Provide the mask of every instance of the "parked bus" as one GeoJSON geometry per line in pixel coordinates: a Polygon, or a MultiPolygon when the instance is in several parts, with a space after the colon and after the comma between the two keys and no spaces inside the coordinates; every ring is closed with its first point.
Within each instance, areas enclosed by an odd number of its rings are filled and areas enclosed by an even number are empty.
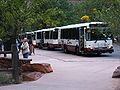
{"type": "Polygon", "coordinates": [[[35,31],[35,34],[36,42],[39,48],[48,47],[49,49],[58,48],[60,47],[60,44],[58,42],[60,38],[60,35],[59,37],[60,33],[57,29],[56,31],[55,28],[49,28],[47,29],[43,29],[35,31]]]}
{"type": "Polygon", "coordinates": [[[54,29],[60,32],[59,34],[60,34],[59,40],[60,39],[58,43],[61,44],[62,47],[65,52],[67,52],[71,51],[76,53],[77,54],[94,54],[92,53],[96,54],[107,53],[112,53],[114,51],[113,48],[111,36],[107,34],[107,31],[109,28],[106,23],[102,22],[92,22],[88,23],[85,23],[69,25],[60,27],[57,27],[54,29]]]}

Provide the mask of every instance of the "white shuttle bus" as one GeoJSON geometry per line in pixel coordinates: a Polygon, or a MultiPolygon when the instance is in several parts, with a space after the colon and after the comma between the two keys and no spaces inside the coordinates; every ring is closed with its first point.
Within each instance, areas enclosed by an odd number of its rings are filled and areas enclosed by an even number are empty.
{"type": "Polygon", "coordinates": [[[67,52],[71,51],[76,53],[77,54],[95,54],[108,53],[112,53],[114,51],[113,48],[112,40],[110,34],[107,34],[108,31],[107,30],[109,29],[106,23],[102,22],[92,22],[88,23],[85,23],[69,25],[60,27],[57,27],[54,29],[58,31],[60,35],[58,35],[59,37],[58,43],[61,45],[65,52],[67,52]]]}
{"type": "Polygon", "coordinates": [[[47,29],[43,29],[35,31],[35,35],[37,36],[35,36],[37,44],[39,48],[48,47],[50,49],[57,48],[61,47],[59,43],[58,42],[60,38],[59,34],[60,36],[60,32],[57,30],[54,29],[56,28],[49,28],[47,29]]]}

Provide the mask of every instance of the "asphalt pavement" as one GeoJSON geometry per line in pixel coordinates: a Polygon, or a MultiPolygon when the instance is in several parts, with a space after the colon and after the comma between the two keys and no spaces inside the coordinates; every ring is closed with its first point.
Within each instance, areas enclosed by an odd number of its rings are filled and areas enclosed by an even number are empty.
{"type": "MultiPolygon", "coordinates": [[[[79,56],[72,54],[65,54],[63,51],[57,50],[52,51],[48,50],[35,49],[35,55],[30,56],[29,58],[32,58],[32,63],[50,63],[54,71],[51,73],[46,74],[39,79],[40,80],[29,82],[23,82],[22,84],[18,84],[3,86],[0,87],[0,90],[120,90],[120,79],[118,79],[112,78],[112,74],[114,70],[115,70],[117,66],[120,66],[120,55],[119,46],[115,46],[116,51],[112,54],[106,54],[99,56],[79,56]]],[[[22,56],[20,53],[20,58],[22,58],[22,56]]]]}

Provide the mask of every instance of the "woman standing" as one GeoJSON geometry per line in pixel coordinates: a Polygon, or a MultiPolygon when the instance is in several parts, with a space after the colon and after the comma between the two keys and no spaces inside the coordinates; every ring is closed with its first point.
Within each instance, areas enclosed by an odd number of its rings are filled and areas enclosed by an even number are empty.
{"type": "Polygon", "coordinates": [[[28,58],[29,54],[29,48],[28,39],[26,38],[25,37],[21,46],[23,57],[24,58],[28,58]]]}

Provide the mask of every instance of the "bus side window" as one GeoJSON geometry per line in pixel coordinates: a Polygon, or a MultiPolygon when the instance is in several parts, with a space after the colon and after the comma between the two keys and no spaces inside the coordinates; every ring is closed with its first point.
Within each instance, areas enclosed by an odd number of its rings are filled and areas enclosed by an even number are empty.
{"type": "Polygon", "coordinates": [[[37,32],[37,39],[41,39],[41,32],[37,32]]]}
{"type": "Polygon", "coordinates": [[[68,39],[69,37],[69,30],[68,29],[64,29],[62,30],[61,31],[61,39],[68,39]]]}
{"type": "Polygon", "coordinates": [[[49,39],[49,31],[46,31],[45,34],[45,39],[49,39]]]}
{"type": "Polygon", "coordinates": [[[53,39],[58,39],[58,30],[57,30],[53,32],[53,39]]]}
{"type": "Polygon", "coordinates": [[[50,31],[50,39],[53,39],[53,31],[50,31]]]}

